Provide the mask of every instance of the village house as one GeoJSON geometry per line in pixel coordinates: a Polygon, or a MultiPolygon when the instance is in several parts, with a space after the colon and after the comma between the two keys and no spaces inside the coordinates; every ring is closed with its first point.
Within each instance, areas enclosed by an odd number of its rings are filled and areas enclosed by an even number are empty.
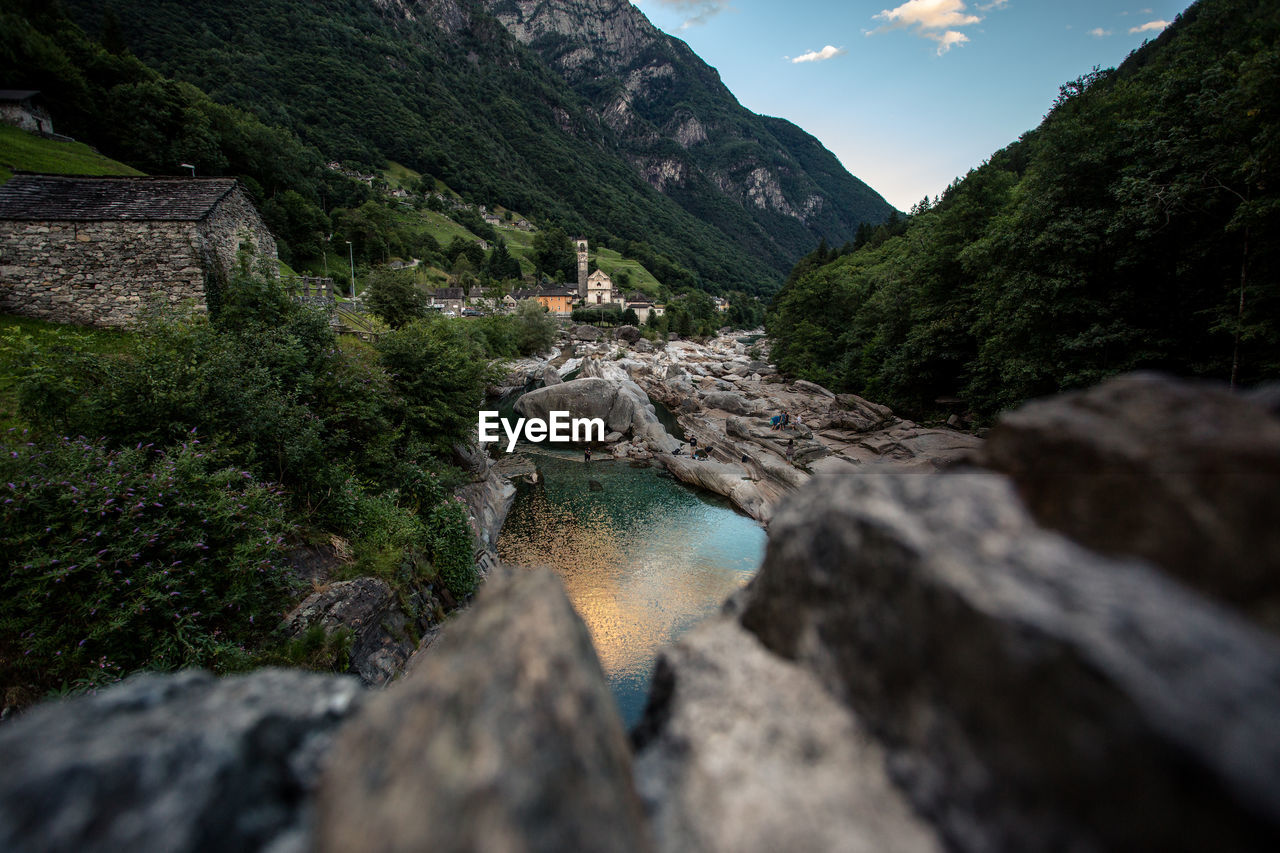
{"type": "Polygon", "coordinates": [[[518,302],[528,299],[535,299],[546,308],[549,312],[558,317],[567,317],[571,315],[574,300],[578,292],[571,284],[558,287],[544,287],[514,291],[512,297],[518,302]]]}
{"type": "Polygon", "coordinates": [[[0,122],[12,125],[26,131],[43,135],[54,135],[52,116],[44,103],[42,95],[38,90],[0,90],[0,122]]]}
{"type": "Polygon", "coordinates": [[[654,308],[653,304],[645,294],[637,291],[627,295],[625,298],[625,308],[635,311],[640,324],[646,323],[654,308]]]}
{"type": "Polygon", "coordinates": [[[158,302],[172,304],[190,301],[197,310],[205,311],[238,267],[243,247],[245,259],[278,275],[277,244],[244,190],[233,178],[125,177],[94,177],[18,174],[0,188],[0,312],[84,325],[121,326],[131,324],[148,305],[158,302]]]}
{"type": "Polygon", "coordinates": [[[455,315],[460,315],[464,307],[465,295],[462,287],[448,287],[431,290],[429,294],[429,307],[447,313],[451,312],[455,315]]]}

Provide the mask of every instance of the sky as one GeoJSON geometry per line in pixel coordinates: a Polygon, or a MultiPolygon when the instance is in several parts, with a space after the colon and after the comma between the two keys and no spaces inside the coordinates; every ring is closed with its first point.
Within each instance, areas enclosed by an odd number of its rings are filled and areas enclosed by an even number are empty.
{"type": "Polygon", "coordinates": [[[685,41],[721,78],[742,104],[754,112],[788,119],[818,138],[852,172],[904,212],[925,196],[938,196],[953,181],[1040,123],[1062,84],[1089,72],[1095,66],[1114,67],[1146,40],[1154,37],[1191,3],[1184,0],[863,0],[632,0],[658,28],[685,41]]]}

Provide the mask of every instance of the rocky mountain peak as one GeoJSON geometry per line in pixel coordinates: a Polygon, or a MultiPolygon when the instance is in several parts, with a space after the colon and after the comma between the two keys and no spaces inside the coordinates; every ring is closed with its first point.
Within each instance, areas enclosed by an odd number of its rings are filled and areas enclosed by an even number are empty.
{"type": "Polygon", "coordinates": [[[599,64],[618,66],[634,62],[644,50],[659,42],[664,37],[635,6],[625,0],[487,0],[488,9],[520,42],[538,49],[563,73],[570,76],[593,72],[599,64]],[[551,48],[551,55],[546,55],[544,48],[551,48]]]}

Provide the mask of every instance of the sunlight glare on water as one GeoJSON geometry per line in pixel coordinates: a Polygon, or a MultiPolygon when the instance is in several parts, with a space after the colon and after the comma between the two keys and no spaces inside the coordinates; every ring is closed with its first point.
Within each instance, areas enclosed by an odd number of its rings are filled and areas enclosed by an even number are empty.
{"type": "Polygon", "coordinates": [[[587,625],[627,726],[633,725],[643,708],[656,651],[710,613],[754,575],[763,557],[765,532],[755,521],[734,511],[726,502],[694,491],[659,474],[658,468],[637,468],[607,459],[584,463],[578,453],[538,450],[528,453],[541,472],[537,486],[522,483],[498,543],[499,555],[509,564],[550,567],[562,578],[570,600],[587,625]],[[602,490],[592,491],[591,480],[600,484],[602,490]]]}

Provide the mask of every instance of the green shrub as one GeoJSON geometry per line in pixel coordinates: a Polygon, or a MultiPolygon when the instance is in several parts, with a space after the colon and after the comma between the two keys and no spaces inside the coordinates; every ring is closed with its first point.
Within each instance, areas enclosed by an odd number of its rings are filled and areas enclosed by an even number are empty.
{"type": "Polygon", "coordinates": [[[247,665],[253,645],[277,623],[290,591],[288,575],[277,563],[286,532],[285,502],[277,489],[239,468],[226,467],[214,451],[194,438],[165,452],[142,446],[112,451],[85,439],[59,439],[47,444],[20,442],[0,448],[0,593],[6,605],[0,615],[0,683],[40,690],[71,682],[96,683],[139,669],[166,669],[195,665],[226,671],[247,665]]]}

